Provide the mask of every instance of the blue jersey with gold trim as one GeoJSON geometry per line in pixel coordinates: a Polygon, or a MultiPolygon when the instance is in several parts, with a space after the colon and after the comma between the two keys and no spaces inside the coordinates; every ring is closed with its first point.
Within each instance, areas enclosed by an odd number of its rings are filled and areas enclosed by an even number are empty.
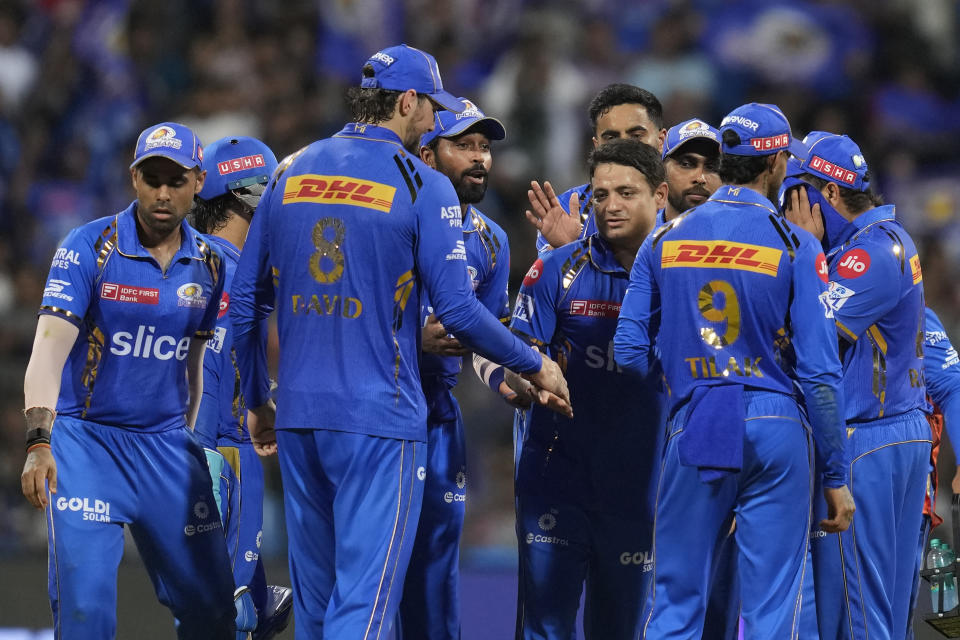
{"type": "Polygon", "coordinates": [[[893,206],[880,206],[861,214],[852,222],[853,232],[849,239],[828,251],[829,289],[820,297],[828,316],[834,319],[841,342],[847,422],[857,422],[895,415],[926,406],[923,377],[924,301],[920,262],[913,241],[895,218],[893,206]]]}
{"type": "Polygon", "coordinates": [[[724,185],[705,203],[677,217],[646,238],[637,256],[622,308],[615,343],[617,360],[623,367],[645,373],[654,361],[653,341],[659,349],[673,408],[687,401],[696,386],[732,383],[792,395],[794,374],[802,387],[815,433],[833,471],[841,473],[843,444],[841,426],[840,368],[835,331],[817,299],[826,289],[827,265],[820,247],[813,236],[782,219],[768,199],[745,187],[724,185]],[[791,348],[796,355],[795,369],[781,354],[791,348]]]}
{"type": "Polygon", "coordinates": [[[224,258],[225,269],[224,292],[219,302],[219,308],[213,336],[208,340],[204,357],[204,386],[202,399],[195,429],[202,444],[209,448],[216,448],[218,438],[226,438],[236,443],[251,442],[246,425],[246,405],[242,392],[238,367],[233,342],[232,327],[228,313],[230,300],[229,293],[241,252],[232,243],[215,235],[204,234],[205,240],[220,251],[224,258]]]}
{"type": "Polygon", "coordinates": [[[924,375],[927,392],[932,400],[939,406],[944,416],[944,424],[952,443],[960,443],[960,357],[951,342],[942,323],[933,310],[928,307],[925,314],[924,375]]]}
{"type": "Polygon", "coordinates": [[[468,347],[488,358],[524,372],[540,370],[539,355],[509,333],[477,300],[471,289],[459,202],[449,180],[406,151],[394,131],[373,125],[351,124],[334,136],[314,143],[284,160],[261,198],[240,261],[231,294],[231,320],[247,406],[258,406],[267,400],[267,392],[262,341],[254,329],[269,313],[276,295],[280,349],[276,428],[332,429],[380,436],[425,440],[426,407],[419,377],[421,293],[428,293],[438,319],[468,347]]]}
{"type": "Polygon", "coordinates": [[[623,372],[614,362],[613,339],[621,303],[629,281],[627,271],[617,262],[610,247],[597,233],[554,250],[534,263],[526,275],[514,308],[510,329],[544,350],[563,367],[576,415],[572,420],[536,404],[532,409],[525,440],[535,443],[544,456],[543,465],[534,465],[546,475],[541,480],[550,492],[558,491],[606,511],[620,512],[645,507],[650,474],[659,456],[658,435],[661,425],[656,385],[623,372]]]}
{"type": "Polygon", "coordinates": [[[103,424],[152,431],[162,431],[183,426],[188,397],[186,374],[187,355],[192,338],[207,338],[212,335],[224,281],[223,256],[184,221],[181,225],[181,245],[165,272],[138,240],[135,202],[119,214],[102,218],[72,230],[55,253],[39,313],[59,316],[75,324],[81,330],[64,367],[57,413],[103,424]],[[148,396],[150,412],[143,411],[148,396]]]}
{"type": "MultiPolygon", "coordinates": [[[[481,303],[505,325],[510,321],[508,286],[510,265],[509,244],[505,231],[495,222],[471,204],[466,213],[463,231],[467,258],[467,268],[474,292],[481,303]]],[[[458,373],[462,370],[462,357],[445,357],[424,352],[420,366],[421,376],[426,387],[429,378],[440,379],[446,388],[452,388],[456,385],[458,373]]],[[[422,323],[434,311],[425,294],[422,305],[422,323]]]]}

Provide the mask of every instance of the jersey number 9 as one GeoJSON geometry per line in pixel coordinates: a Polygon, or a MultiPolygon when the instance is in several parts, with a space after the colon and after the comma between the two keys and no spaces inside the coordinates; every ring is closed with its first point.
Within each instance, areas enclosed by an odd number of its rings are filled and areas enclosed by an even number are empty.
{"type": "Polygon", "coordinates": [[[714,280],[707,283],[700,291],[698,297],[698,308],[704,319],[713,325],[700,327],[700,337],[709,345],[718,350],[731,344],[739,337],[741,322],[741,312],[736,292],[728,282],[721,280],[714,280]]]}

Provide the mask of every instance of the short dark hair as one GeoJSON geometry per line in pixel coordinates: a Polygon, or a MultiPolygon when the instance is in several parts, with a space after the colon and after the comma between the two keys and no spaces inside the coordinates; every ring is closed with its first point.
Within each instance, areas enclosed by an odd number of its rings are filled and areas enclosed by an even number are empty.
{"type": "Polygon", "coordinates": [[[636,86],[622,83],[616,83],[607,86],[596,95],[590,103],[588,111],[592,129],[596,130],[598,119],[612,108],[624,104],[639,104],[645,108],[650,119],[657,128],[663,128],[663,108],[656,96],[649,91],[636,86]]]}
{"type": "MultiPolygon", "coordinates": [[[[346,94],[348,105],[354,121],[369,124],[376,124],[392,118],[397,101],[403,92],[376,88],[350,87],[346,94]]],[[[374,68],[368,64],[363,67],[362,72],[364,77],[374,77],[374,68]]]]}
{"type": "MultiPolygon", "coordinates": [[[[837,185],[839,189],[841,199],[848,210],[854,214],[859,214],[875,207],[881,206],[885,203],[882,196],[874,191],[872,187],[868,187],[867,191],[860,191],[837,185]]],[[[829,181],[818,176],[804,173],[799,178],[815,186],[818,190],[822,190],[829,181]]],[[[870,172],[868,171],[864,178],[869,181],[870,172]]]]}
{"type": "MultiPolygon", "coordinates": [[[[749,156],[721,153],[718,174],[724,184],[742,185],[752,182],[769,166],[769,155],[749,156]]],[[[736,132],[728,129],[722,133],[723,146],[737,146],[741,144],[741,138],[736,132]]]]}
{"type": "Polygon", "coordinates": [[[633,139],[617,139],[593,149],[590,154],[588,159],[591,181],[597,167],[602,164],[617,164],[634,168],[644,175],[651,191],[655,191],[665,180],[665,171],[659,153],[651,146],[633,139]]]}

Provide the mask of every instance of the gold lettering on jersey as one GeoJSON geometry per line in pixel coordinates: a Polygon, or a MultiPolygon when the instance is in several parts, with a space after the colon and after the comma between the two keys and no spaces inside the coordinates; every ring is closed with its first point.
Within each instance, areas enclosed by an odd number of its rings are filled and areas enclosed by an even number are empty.
{"type": "MultiPolygon", "coordinates": [[[[715,355],[708,357],[690,357],[683,359],[690,367],[690,374],[695,379],[720,379],[734,376],[764,378],[760,366],[761,357],[745,357],[741,361],[731,355],[726,362],[726,366],[720,369],[715,355]]],[[[721,358],[721,367],[723,362],[721,358]]]]}
{"type": "Polygon", "coordinates": [[[293,315],[299,315],[338,316],[349,319],[356,319],[362,314],[363,306],[360,300],[353,297],[343,297],[325,294],[321,295],[313,294],[309,296],[294,293],[291,297],[293,315]]]}
{"type": "Polygon", "coordinates": [[[920,388],[925,386],[925,379],[922,370],[918,370],[913,368],[909,368],[908,373],[910,386],[913,388],[920,388]]]}
{"type": "Polygon", "coordinates": [[[384,212],[390,211],[396,190],[393,186],[346,176],[333,176],[309,174],[289,176],[286,182],[283,197],[283,204],[306,203],[342,204],[359,206],[384,212]]]}
{"type": "Polygon", "coordinates": [[[748,271],[776,277],[778,272],[779,264],[782,254],[782,250],[759,245],[726,241],[664,241],[661,259],[661,268],[678,267],[692,267],[696,268],[715,267],[748,271]]]}
{"type": "Polygon", "coordinates": [[[909,259],[912,277],[912,281],[914,285],[919,284],[922,280],[922,273],[919,256],[915,255],[909,259]]]}

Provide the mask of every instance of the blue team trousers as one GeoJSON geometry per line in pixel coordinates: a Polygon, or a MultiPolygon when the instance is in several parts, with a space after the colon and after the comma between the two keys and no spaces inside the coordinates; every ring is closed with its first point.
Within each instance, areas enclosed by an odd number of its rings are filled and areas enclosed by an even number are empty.
{"type": "Polygon", "coordinates": [[[654,528],[654,564],[653,587],[644,606],[643,639],[696,639],[701,636],[715,556],[735,514],[737,523],[735,534],[742,614],[746,638],[779,640],[794,637],[800,606],[801,581],[806,564],[806,541],[810,509],[811,474],[808,436],[794,398],[783,394],[760,391],[745,391],[746,417],[742,471],[709,483],[702,483],[697,468],[680,465],[677,447],[689,407],[681,407],[668,424],[668,440],[660,473],[654,528]]]}
{"type": "Polygon", "coordinates": [[[57,465],[57,493],[48,496],[48,583],[57,640],[112,639],[116,634],[117,572],[124,545],[122,525],[128,525],[161,603],[169,607],[178,621],[177,635],[180,639],[234,639],[233,582],[204,453],[194,435],[185,427],[162,432],[146,432],[109,426],[58,415],[50,441],[57,465]]]}
{"type": "MultiPolygon", "coordinates": [[[[917,546],[922,527],[924,495],[930,464],[931,432],[923,412],[917,411],[850,426],[847,445],[850,450],[849,484],[857,509],[850,528],[841,534],[827,534],[814,527],[811,538],[819,637],[843,639],[898,640],[906,637],[917,576],[917,546]]],[[[822,499],[814,502],[814,524],[823,519],[826,507],[822,499]]]]}
{"type": "Polygon", "coordinates": [[[240,443],[226,438],[219,438],[216,447],[228,463],[221,476],[221,496],[226,495],[228,499],[224,501],[224,526],[226,539],[236,586],[248,586],[258,614],[262,614],[266,605],[267,588],[260,550],[262,538],[264,479],[263,467],[251,442],[240,443]]]}
{"type": "Polygon", "coordinates": [[[527,494],[518,487],[517,506],[517,528],[519,552],[519,587],[516,638],[527,640],[574,640],[577,636],[575,627],[581,594],[584,590],[584,636],[588,639],[635,640],[639,632],[641,607],[649,582],[652,566],[650,548],[651,524],[648,517],[599,512],[567,500],[527,494]]]}
{"type": "Polygon", "coordinates": [[[297,640],[341,639],[372,640],[385,637],[395,618],[414,541],[421,505],[427,460],[422,442],[327,430],[283,429],[277,431],[278,452],[283,482],[290,572],[293,590],[297,640]]]}
{"type": "Polygon", "coordinates": [[[466,489],[466,453],[462,417],[459,407],[451,394],[450,399],[455,410],[455,419],[443,422],[428,421],[428,460],[422,507],[412,557],[408,568],[399,610],[399,638],[406,640],[455,640],[460,638],[459,547],[464,521],[466,489]]]}

